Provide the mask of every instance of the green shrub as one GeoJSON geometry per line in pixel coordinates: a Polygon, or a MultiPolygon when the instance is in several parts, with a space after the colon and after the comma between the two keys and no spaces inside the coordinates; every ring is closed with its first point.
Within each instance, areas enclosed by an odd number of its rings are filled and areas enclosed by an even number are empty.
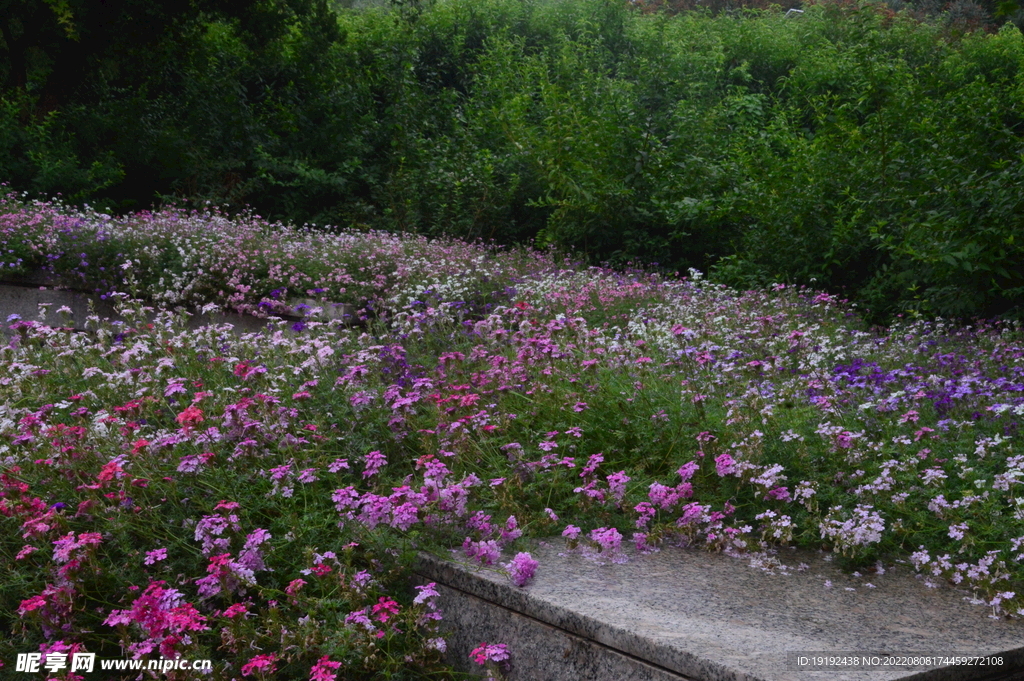
{"type": "Polygon", "coordinates": [[[822,286],[865,304],[876,322],[904,311],[964,317],[1020,314],[1019,215],[1024,39],[1010,23],[995,33],[972,33],[868,4],[826,2],[787,16],[782,10],[658,13],[617,0],[440,0],[328,12],[322,4],[270,4],[255,14],[213,15],[140,54],[138,68],[122,60],[116,69],[93,69],[75,95],[47,114],[29,86],[7,89],[0,117],[0,170],[15,188],[97,202],[113,210],[144,206],[155,199],[250,206],[271,219],[521,243],[533,240],[601,263],[655,262],[668,270],[700,269],[736,286],[751,287],[778,281],[822,286]]]}

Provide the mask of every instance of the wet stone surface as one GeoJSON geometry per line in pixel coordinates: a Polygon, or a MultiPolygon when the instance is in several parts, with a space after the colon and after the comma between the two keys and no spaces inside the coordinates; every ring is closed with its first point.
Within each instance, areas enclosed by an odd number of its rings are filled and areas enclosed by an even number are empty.
{"type": "Polygon", "coordinates": [[[509,679],[588,678],[674,678],[707,681],[798,681],[807,680],[852,681],[955,681],[971,679],[1024,679],[1024,620],[990,619],[990,609],[964,601],[971,594],[948,586],[929,587],[906,566],[888,566],[883,574],[849,575],[817,553],[782,549],[773,558],[753,566],[751,558],[738,558],[691,549],[669,548],[647,556],[630,555],[628,563],[599,565],[579,555],[566,555],[560,539],[529,549],[540,564],[534,580],[523,589],[512,586],[505,575],[450,559],[423,556],[417,571],[422,579],[445,585],[443,603],[462,632],[454,636],[449,658],[461,666],[469,653],[461,647],[506,642],[512,655],[509,679]],[[895,657],[952,655],[1003,658],[1002,666],[894,665],[895,657]],[[800,665],[799,656],[839,658],[829,670],[800,665]],[[852,657],[882,657],[875,669],[850,664],[852,657]],[[649,676],[635,676],[626,662],[647,664],[649,676]],[[581,642],[561,659],[552,651],[570,649],[572,640],[581,642]],[[600,659],[582,676],[588,654],[600,659]]]}
{"type": "MultiPolygon", "coordinates": [[[[51,326],[68,327],[81,331],[87,329],[87,318],[92,314],[112,320],[120,319],[111,300],[81,292],[56,288],[51,285],[39,285],[38,281],[0,282],[0,325],[7,336],[11,334],[8,321],[14,315],[25,321],[43,321],[51,326]],[[71,312],[62,314],[57,311],[67,307],[71,312]],[[40,315],[40,305],[46,310],[45,317],[40,315]]],[[[189,328],[215,324],[230,324],[236,333],[250,333],[263,331],[268,328],[268,323],[276,322],[279,318],[264,318],[231,312],[219,312],[206,314],[191,310],[192,315],[187,323],[189,328]]],[[[282,318],[291,323],[302,321],[309,313],[317,312],[315,319],[345,325],[352,323],[354,319],[354,308],[348,304],[320,302],[304,298],[297,306],[295,315],[282,318]]]]}

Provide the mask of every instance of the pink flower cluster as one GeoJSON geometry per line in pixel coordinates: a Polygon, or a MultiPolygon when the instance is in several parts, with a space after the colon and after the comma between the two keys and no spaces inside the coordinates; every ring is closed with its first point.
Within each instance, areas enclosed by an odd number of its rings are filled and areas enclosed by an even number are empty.
{"type": "Polygon", "coordinates": [[[539,564],[528,552],[519,552],[509,563],[502,565],[508,572],[511,582],[518,587],[522,587],[529,583],[533,578],[539,564]]]}

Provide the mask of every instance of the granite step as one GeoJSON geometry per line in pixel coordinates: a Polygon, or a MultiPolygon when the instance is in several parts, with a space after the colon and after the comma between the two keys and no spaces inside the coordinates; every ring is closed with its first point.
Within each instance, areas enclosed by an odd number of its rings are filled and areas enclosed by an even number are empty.
{"type": "Polygon", "coordinates": [[[559,539],[529,549],[540,566],[533,581],[523,588],[514,587],[501,572],[460,561],[458,557],[421,555],[416,571],[419,582],[436,582],[448,630],[448,661],[463,671],[480,671],[468,656],[481,642],[507,644],[511,655],[505,677],[508,681],[557,681],[583,679],[618,681],[1024,681],[1024,621],[992,618],[991,608],[970,604],[971,594],[947,585],[935,584],[902,565],[858,577],[839,570],[824,554],[786,549],[773,556],[737,558],[693,549],[668,548],[651,555],[629,555],[628,563],[600,565],[567,551],[559,539]],[[946,664],[954,656],[971,659],[973,664],[946,664]],[[828,667],[810,664],[820,657],[832,658],[828,667]],[[900,665],[902,657],[934,658],[900,665]]]}
{"type": "MultiPolygon", "coordinates": [[[[43,321],[52,325],[69,325],[77,331],[85,330],[88,316],[94,314],[106,319],[121,320],[112,302],[90,293],[58,287],[50,280],[37,278],[17,281],[0,281],[0,327],[9,335],[7,320],[13,315],[27,321],[43,321]],[[70,314],[65,317],[56,311],[63,307],[70,309],[70,314]],[[45,321],[40,314],[40,305],[46,305],[45,321]]],[[[353,323],[355,311],[352,305],[341,303],[324,303],[309,299],[299,299],[294,302],[295,313],[262,317],[232,312],[201,313],[197,310],[190,310],[192,316],[188,321],[188,327],[193,329],[201,326],[231,324],[235,333],[253,333],[266,329],[268,324],[280,320],[292,323],[306,319],[310,310],[321,309],[319,320],[339,323],[348,325],[353,323]]]]}

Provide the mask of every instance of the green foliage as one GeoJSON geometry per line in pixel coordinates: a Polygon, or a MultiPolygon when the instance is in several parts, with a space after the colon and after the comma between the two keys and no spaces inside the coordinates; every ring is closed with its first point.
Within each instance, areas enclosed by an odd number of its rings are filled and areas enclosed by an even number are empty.
{"type": "MultiPolygon", "coordinates": [[[[856,298],[878,322],[904,311],[954,316],[1020,315],[1021,176],[1024,39],[1010,23],[996,33],[966,33],[951,20],[926,22],[873,5],[828,1],[787,17],[781,10],[672,14],[613,0],[444,0],[351,7],[351,3],[280,0],[227,7],[208,2],[197,16],[179,17],[172,2],[147,8],[163,28],[101,46],[97,15],[68,0],[45,5],[39,35],[22,28],[38,8],[25,4],[5,26],[6,82],[0,116],[0,173],[15,189],[68,196],[121,210],[144,207],[155,199],[250,206],[273,219],[549,245],[600,263],[657,262],[662,268],[711,270],[724,282],[749,288],[777,281],[811,283],[856,298]],[[55,89],[68,53],[84,50],[78,85],[55,89]]],[[[132,3],[116,21],[145,12],[132,3]]]]}
{"type": "Polygon", "coordinates": [[[69,130],[60,113],[56,111],[50,112],[37,121],[22,123],[27,97],[0,98],[0,176],[16,185],[44,195],[62,194],[72,201],[78,201],[95,196],[99,192],[119,182],[124,177],[123,169],[112,151],[99,151],[90,162],[79,157],[74,133],[69,130]]]}

